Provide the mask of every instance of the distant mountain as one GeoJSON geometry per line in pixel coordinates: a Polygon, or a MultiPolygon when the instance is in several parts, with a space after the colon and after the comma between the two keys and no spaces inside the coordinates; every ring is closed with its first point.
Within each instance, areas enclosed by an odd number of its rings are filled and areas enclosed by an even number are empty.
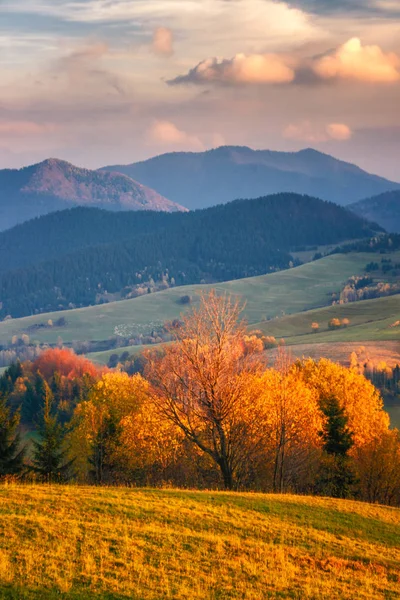
{"type": "Polygon", "coordinates": [[[354,213],[364,218],[377,223],[389,232],[400,233],[400,190],[394,190],[376,196],[359,201],[348,206],[354,213]]]}
{"type": "Polygon", "coordinates": [[[332,203],[296,194],[278,194],[253,200],[240,200],[203,210],[174,214],[142,212],[112,213],[97,209],[77,208],[44,216],[0,234],[0,255],[9,257],[0,276],[0,317],[11,315],[15,317],[76,306],[85,306],[108,300],[113,293],[115,299],[163,287],[205,282],[215,282],[248,277],[286,268],[296,263],[290,252],[309,246],[338,243],[348,240],[374,236],[377,228],[349,211],[332,203]]]}
{"type": "Polygon", "coordinates": [[[0,170],[0,229],[5,229],[31,218],[76,205],[103,207],[110,210],[147,210],[173,212],[186,210],[153,190],[135,181],[128,176],[117,173],[108,173],[79,168],[67,162],[55,159],[49,159],[41,163],[18,170],[0,170]]]}
{"type": "Polygon", "coordinates": [[[175,153],[165,154],[145,161],[124,166],[120,165],[105,167],[105,170],[123,173],[155,189],[161,194],[191,209],[202,208],[230,201],[236,198],[253,198],[281,192],[292,192],[311,195],[342,205],[346,205],[357,200],[394,189],[400,189],[400,183],[394,183],[380,177],[367,173],[356,166],[336,159],[328,155],[309,149],[291,153],[265,150],[253,150],[247,147],[228,146],[200,153],[175,153]]]}

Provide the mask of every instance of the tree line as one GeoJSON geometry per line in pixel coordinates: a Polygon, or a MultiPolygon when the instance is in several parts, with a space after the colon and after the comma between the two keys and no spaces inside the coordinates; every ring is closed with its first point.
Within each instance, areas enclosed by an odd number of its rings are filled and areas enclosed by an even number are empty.
{"type": "Polygon", "coordinates": [[[398,505],[400,501],[400,439],[398,430],[389,429],[389,419],[378,391],[363,375],[324,359],[316,362],[311,359],[293,363],[284,348],[279,347],[274,365],[266,365],[263,344],[257,344],[257,335],[249,335],[240,317],[240,306],[232,298],[211,293],[176,326],[170,328],[174,341],[166,347],[149,352],[143,358],[143,375],[100,368],[64,349],[47,350],[33,363],[12,365],[0,380],[1,410],[0,468],[2,476],[23,476],[44,481],[72,481],[102,485],[172,485],[182,487],[238,489],[328,495],[398,505]],[[33,446],[22,449],[17,430],[20,420],[25,430],[36,431],[33,446]]]}

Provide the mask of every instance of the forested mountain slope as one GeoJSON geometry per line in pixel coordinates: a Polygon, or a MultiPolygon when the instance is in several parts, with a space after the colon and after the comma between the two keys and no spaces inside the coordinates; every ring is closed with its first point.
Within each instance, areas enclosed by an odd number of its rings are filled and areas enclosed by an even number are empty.
{"type": "Polygon", "coordinates": [[[377,223],[390,232],[400,233],[400,190],[395,190],[353,203],[348,208],[361,217],[377,223]]]}
{"type": "Polygon", "coordinates": [[[48,216],[0,235],[0,251],[7,248],[13,258],[10,265],[24,267],[2,273],[0,280],[1,315],[21,316],[40,312],[93,304],[106,300],[108,295],[117,293],[125,296],[154,290],[157,281],[164,287],[194,283],[222,281],[247,277],[287,268],[294,263],[290,253],[297,248],[313,245],[339,243],[346,240],[370,236],[375,233],[375,227],[339,206],[314,198],[292,194],[281,194],[249,201],[241,200],[206,210],[172,215],[145,215],[141,213],[107,214],[106,220],[102,211],[85,210],[67,211],[64,223],[64,213],[48,216]],[[51,235],[46,239],[49,220],[52,224],[51,235]],[[42,240],[35,250],[34,239],[42,240]],[[42,263],[43,256],[54,257],[42,263]]]}
{"type": "Polygon", "coordinates": [[[365,197],[395,189],[400,189],[400,183],[394,183],[382,178],[368,173],[356,166],[311,149],[307,149],[297,152],[277,152],[266,150],[253,150],[247,147],[226,146],[205,152],[197,153],[179,152],[166,154],[138,163],[105,167],[106,170],[121,172],[151,187],[172,200],[190,208],[201,208],[227,202],[237,197],[252,198],[280,192],[293,192],[312,195],[344,205],[365,197]]]}

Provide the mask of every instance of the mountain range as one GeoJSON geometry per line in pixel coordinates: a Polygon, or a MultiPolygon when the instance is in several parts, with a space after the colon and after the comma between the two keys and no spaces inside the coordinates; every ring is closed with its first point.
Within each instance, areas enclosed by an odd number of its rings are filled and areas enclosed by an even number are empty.
{"type": "Polygon", "coordinates": [[[112,213],[94,208],[74,208],[37,218],[0,234],[0,255],[7,258],[0,267],[0,318],[9,315],[16,317],[47,311],[84,306],[114,299],[145,293],[173,285],[230,280],[253,276],[288,268],[298,263],[291,253],[306,247],[340,243],[348,240],[372,237],[381,229],[342,207],[316,198],[290,193],[237,201],[202,210],[169,214],[149,211],[112,213]]]}
{"type": "Polygon", "coordinates": [[[29,219],[54,211],[77,205],[101,207],[114,211],[123,210],[146,210],[172,212],[188,210],[162,196],[157,192],[123,174],[106,172],[79,168],[67,162],[55,159],[49,159],[38,164],[17,170],[0,170],[0,231],[29,219]]]}
{"type": "MultiPolygon", "coordinates": [[[[340,205],[347,205],[356,201],[390,191],[400,191],[400,184],[368,173],[355,166],[311,149],[290,153],[229,146],[199,153],[175,153],[165,154],[145,161],[124,166],[111,166],[96,170],[82,169],[59,159],[49,159],[37,164],[17,170],[0,170],[0,231],[35,217],[74,206],[86,206],[104,208],[114,211],[125,210],[142,210],[172,212],[204,208],[229,202],[237,198],[254,198],[282,192],[300,193],[332,201],[340,205]]],[[[363,209],[355,207],[356,213],[363,209]]]]}
{"type": "Polygon", "coordinates": [[[268,150],[253,150],[247,147],[227,146],[208,151],[196,153],[182,152],[166,154],[138,163],[105,167],[105,170],[123,173],[158,191],[162,195],[190,209],[203,208],[230,201],[236,198],[253,198],[281,192],[293,192],[310,195],[344,205],[391,190],[400,190],[400,183],[396,183],[366,172],[358,167],[312,149],[307,149],[296,152],[276,152],[268,150]]]}

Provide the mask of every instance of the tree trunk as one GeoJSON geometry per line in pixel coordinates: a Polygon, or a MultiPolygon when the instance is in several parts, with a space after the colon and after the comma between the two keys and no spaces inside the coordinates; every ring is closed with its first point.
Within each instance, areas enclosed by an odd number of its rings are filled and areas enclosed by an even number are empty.
{"type": "Polygon", "coordinates": [[[218,460],[218,464],[220,468],[223,479],[225,489],[230,490],[232,490],[234,486],[234,482],[232,470],[229,465],[226,459],[222,457],[222,458],[218,460]]]}

